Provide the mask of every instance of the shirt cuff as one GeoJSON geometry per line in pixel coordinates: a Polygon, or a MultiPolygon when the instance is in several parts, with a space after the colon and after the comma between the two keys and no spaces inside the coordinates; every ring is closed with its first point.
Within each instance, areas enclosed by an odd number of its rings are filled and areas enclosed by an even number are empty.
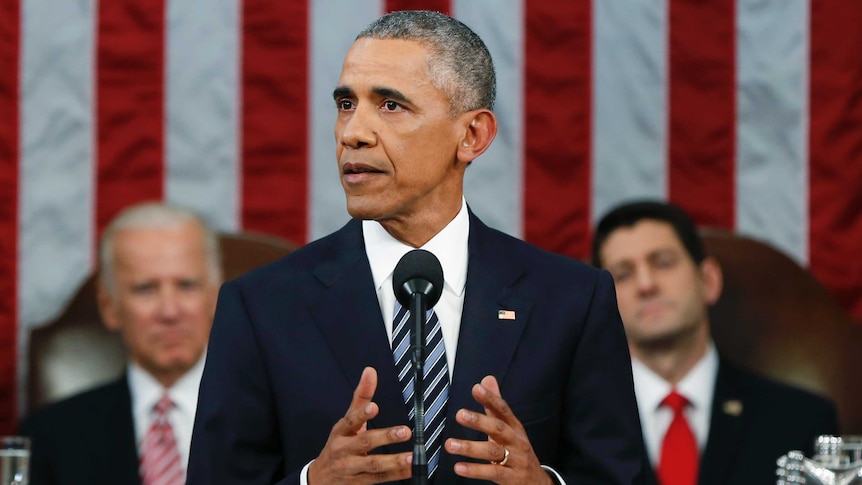
{"type": "MultiPolygon", "coordinates": [[[[542,465],[541,465],[544,470],[555,480],[558,485],[566,485],[566,483],[558,473],[552,468],[548,466],[542,465]]],[[[304,484],[302,485],[306,485],[308,484],[304,484]]]]}
{"type": "Polygon", "coordinates": [[[308,471],[310,465],[315,460],[312,460],[302,468],[300,476],[300,485],[308,485],[308,477],[307,479],[308,471]]]}

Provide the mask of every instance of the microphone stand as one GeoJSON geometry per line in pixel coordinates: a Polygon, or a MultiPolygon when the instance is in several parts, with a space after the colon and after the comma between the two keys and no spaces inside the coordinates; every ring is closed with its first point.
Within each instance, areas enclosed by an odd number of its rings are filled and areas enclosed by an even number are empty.
{"type": "Polygon", "coordinates": [[[412,484],[417,485],[426,485],[428,478],[428,465],[425,446],[424,423],[425,410],[424,405],[424,377],[425,347],[424,336],[426,305],[425,295],[420,292],[414,292],[411,299],[411,311],[414,321],[412,332],[412,359],[414,374],[414,390],[413,397],[415,413],[414,418],[414,440],[412,474],[412,484]]]}

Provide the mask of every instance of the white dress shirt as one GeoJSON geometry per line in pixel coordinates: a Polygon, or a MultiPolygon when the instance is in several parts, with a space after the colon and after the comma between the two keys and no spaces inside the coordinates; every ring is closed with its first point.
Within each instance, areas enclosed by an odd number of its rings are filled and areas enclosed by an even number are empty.
{"type": "MultiPolygon", "coordinates": [[[[656,467],[660,458],[661,444],[673,418],[672,410],[660,404],[673,388],[670,384],[640,361],[633,357],[632,366],[635,392],[647,451],[651,464],[656,467]]],[[[692,404],[685,409],[685,415],[694,434],[700,451],[704,449],[708,435],[714,391],[718,368],[718,357],[714,345],[710,343],[705,355],[677,385],[676,390],[692,404]]]]}
{"type": "Polygon", "coordinates": [[[137,364],[132,363],[128,364],[127,377],[130,389],[136,440],[136,449],[140,450],[141,443],[149,430],[156,416],[154,408],[164,394],[168,395],[175,405],[168,414],[168,418],[175,436],[183,470],[187,470],[189,452],[196,409],[199,388],[204,366],[205,356],[202,356],[196,364],[169,389],[165,389],[156,379],[137,364]]]}
{"type": "MultiPolygon", "coordinates": [[[[441,263],[444,277],[444,285],[440,300],[433,308],[440,322],[450,376],[454,365],[464,299],[468,258],[469,214],[465,202],[462,197],[462,208],[453,220],[421,248],[434,254],[441,263]]],[[[414,248],[397,240],[387,233],[381,225],[374,221],[363,221],[363,237],[379,303],[391,345],[392,338],[395,298],[392,282],[394,269],[401,258],[414,248]]]]}

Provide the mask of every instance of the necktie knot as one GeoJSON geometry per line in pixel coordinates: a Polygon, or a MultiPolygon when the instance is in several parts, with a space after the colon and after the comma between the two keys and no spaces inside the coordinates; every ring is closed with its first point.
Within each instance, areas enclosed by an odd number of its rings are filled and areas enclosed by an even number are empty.
{"type": "Polygon", "coordinates": [[[669,408],[673,411],[674,415],[678,415],[690,404],[689,400],[680,394],[676,390],[672,390],[663,400],[661,404],[669,408]]]}
{"type": "Polygon", "coordinates": [[[157,417],[166,417],[170,410],[174,407],[174,403],[167,394],[166,394],[161,397],[159,401],[155,404],[154,409],[157,417]]]}

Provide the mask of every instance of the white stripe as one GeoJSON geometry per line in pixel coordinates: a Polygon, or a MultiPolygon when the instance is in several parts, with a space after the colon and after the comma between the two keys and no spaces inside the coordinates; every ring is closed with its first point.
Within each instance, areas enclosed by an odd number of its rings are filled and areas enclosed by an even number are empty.
{"type": "Polygon", "coordinates": [[[523,112],[523,82],[524,50],[523,2],[519,0],[453,0],[451,14],[473,29],[485,42],[495,63],[497,78],[497,94],[495,112],[498,124],[498,135],[486,152],[472,163],[465,176],[465,197],[471,208],[490,226],[519,237],[523,234],[523,112]]]}
{"type": "Polygon", "coordinates": [[[804,264],[807,258],[808,197],[807,182],[807,126],[808,23],[808,2],[804,0],[790,0],[779,2],[764,2],[760,0],[739,0],[737,4],[737,117],[737,229],[741,232],[770,242],[804,264]]]}
{"type": "Polygon", "coordinates": [[[666,0],[631,0],[626,2],[600,1],[593,2],[594,35],[593,40],[593,185],[592,216],[595,221],[612,207],[625,199],[644,197],[666,198],[668,181],[666,162],[667,151],[668,11],[666,0]]]}
{"type": "Polygon", "coordinates": [[[335,155],[334,127],[336,111],[331,93],[339,81],[342,62],[357,34],[372,21],[383,13],[384,6],[381,0],[330,0],[326,2],[309,2],[311,22],[310,85],[309,127],[310,161],[309,166],[310,174],[309,241],[335,231],[349,219],[346,209],[344,194],[338,176],[335,155]]]}
{"type": "Polygon", "coordinates": [[[21,54],[19,214],[18,333],[18,410],[25,410],[29,328],[46,322],[58,314],[93,267],[94,225],[94,74],[95,3],[91,0],[68,2],[46,2],[38,0],[22,1],[21,54]]]}
{"type": "Polygon", "coordinates": [[[239,0],[170,0],[167,5],[166,54],[166,113],[165,138],[166,142],[165,193],[168,201],[199,210],[214,227],[223,230],[239,229],[240,215],[239,124],[240,91],[238,86],[239,66],[239,0]]]}

